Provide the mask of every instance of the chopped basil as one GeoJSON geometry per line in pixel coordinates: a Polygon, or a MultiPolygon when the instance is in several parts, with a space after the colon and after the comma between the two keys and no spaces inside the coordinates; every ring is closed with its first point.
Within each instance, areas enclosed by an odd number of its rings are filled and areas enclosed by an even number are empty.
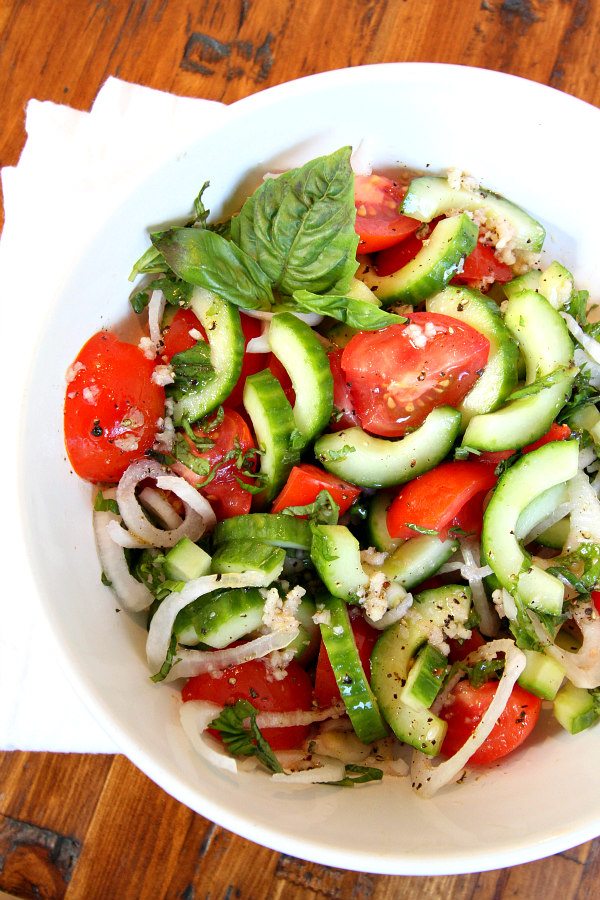
{"type": "Polygon", "coordinates": [[[247,700],[237,700],[235,704],[225,707],[219,715],[210,723],[208,727],[219,732],[224,743],[233,756],[255,756],[270,771],[276,773],[282,773],[283,769],[268,743],[263,736],[256,723],[257,711],[253,705],[247,700]],[[244,724],[248,718],[249,728],[244,724]]]}

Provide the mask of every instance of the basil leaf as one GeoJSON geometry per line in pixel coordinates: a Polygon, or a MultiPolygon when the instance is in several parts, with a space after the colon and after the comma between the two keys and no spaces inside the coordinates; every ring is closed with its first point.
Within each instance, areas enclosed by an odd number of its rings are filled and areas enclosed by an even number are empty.
{"type": "Polygon", "coordinates": [[[171,361],[174,377],[174,383],[168,386],[169,395],[179,399],[190,391],[203,387],[213,379],[215,374],[210,357],[210,347],[205,341],[199,340],[194,347],[173,356],[171,361]]]}
{"type": "Polygon", "coordinates": [[[235,704],[225,707],[217,717],[210,723],[208,727],[219,732],[223,742],[233,756],[250,756],[255,755],[266,768],[275,773],[282,773],[283,769],[274,753],[256,723],[257,710],[248,700],[237,700],[235,704]],[[250,723],[249,728],[243,724],[247,718],[250,723]]]}
{"type": "Polygon", "coordinates": [[[345,147],[329,155],[317,158],[301,167],[266,180],[244,204],[238,216],[232,221],[231,234],[242,249],[257,262],[272,284],[285,294],[292,295],[294,291],[305,288],[319,294],[336,289],[341,292],[348,289],[357,267],[356,256],[358,237],[355,231],[354,178],[350,163],[351,147],[345,147]]]}
{"type": "Polygon", "coordinates": [[[134,264],[129,275],[129,281],[133,281],[139,275],[146,274],[169,273],[169,268],[160,252],[152,245],[144,252],[134,264]]]}
{"type": "Polygon", "coordinates": [[[435,529],[431,529],[411,523],[405,523],[406,527],[422,535],[433,536],[438,536],[439,532],[435,529]]]}
{"type": "Polygon", "coordinates": [[[337,524],[339,517],[339,506],[328,491],[324,489],[318,492],[314,502],[305,505],[297,506],[290,506],[280,510],[281,514],[292,516],[308,516],[311,522],[315,522],[321,524],[337,524]]]}
{"type": "Polygon", "coordinates": [[[383,780],[383,772],[380,768],[364,766],[356,764],[347,764],[345,767],[345,777],[339,781],[325,782],[330,785],[345,787],[352,787],[357,784],[383,780]]]}
{"type": "Polygon", "coordinates": [[[299,308],[304,312],[312,312],[333,318],[353,328],[368,331],[381,329],[393,324],[401,324],[408,321],[405,317],[390,313],[367,301],[332,294],[324,295],[315,294],[306,290],[294,291],[293,298],[299,308]]]}
{"type": "Polygon", "coordinates": [[[559,368],[549,374],[522,388],[515,391],[508,397],[506,402],[520,399],[537,394],[545,388],[553,385],[562,378],[565,368],[559,368]]]}
{"type": "Polygon", "coordinates": [[[119,508],[116,500],[112,499],[105,499],[101,490],[99,490],[95,496],[94,505],[94,510],[97,511],[110,512],[117,515],[120,515],[119,508]]]}
{"type": "Polygon", "coordinates": [[[153,237],[153,242],[174,272],[187,283],[202,287],[237,306],[243,308],[269,310],[273,302],[273,295],[268,278],[254,260],[235,244],[214,231],[203,228],[176,228],[163,233],[157,238],[153,237]]]}
{"type": "Polygon", "coordinates": [[[345,460],[350,453],[355,452],[356,448],[350,445],[345,445],[339,450],[327,450],[321,451],[318,455],[319,460],[322,462],[331,461],[329,462],[345,460]]]}
{"type": "Polygon", "coordinates": [[[142,289],[134,293],[130,297],[130,303],[134,311],[139,314],[145,309],[149,302],[153,291],[158,290],[162,291],[166,301],[169,305],[177,307],[187,307],[191,298],[192,290],[192,286],[181,280],[166,276],[152,281],[142,289]]]}

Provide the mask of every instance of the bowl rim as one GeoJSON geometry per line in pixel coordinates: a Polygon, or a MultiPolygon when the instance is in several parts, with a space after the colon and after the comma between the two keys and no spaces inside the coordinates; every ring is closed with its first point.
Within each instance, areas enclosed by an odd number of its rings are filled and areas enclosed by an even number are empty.
{"type": "MultiPolygon", "coordinates": [[[[316,841],[290,835],[274,827],[259,825],[244,811],[231,812],[198,792],[198,802],[190,803],[189,790],[182,779],[171,775],[133,735],[115,723],[109,705],[61,629],[60,618],[44,588],[44,577],[28,536],[30,526],[23,501],[26,490],[25,472],[20,454],[19,487],[25,544],[45,618],[48,622],[61,664],[68,674],[76,692],[100,725],[136,766],[175,799],[231,832],[276,851],[325,865],[356,871],[384,874],[419,875],[465,874],[521,864],[552,855],[600,835],[600,812],[583,818],[572,830],[557,833],[549,826],[546,833],[525,843],[521,839],[509,840],[491,850],[474,849],[431,856],[426,853],[376,855],[370,852],[361,852],[360,848],[325,847],[316,841]]],[[[210,134],[258,109],[279,102],[282,97],[291,99],[324,86],[351,86],[357,82],[378,81],[385,77],[408,82],[425,79],[453,78],[460,84],[472,79],[474,71],[491,86],[508,83],[524,83],[531,90],[545,96],[551,91],[553,102],[569,107],[576,103],[600,117],[600,110],[585,101],[551,87],[515,75],[468,66],[442,63],[401,62],[349,67],[310,75],[277,85],[240,99],[228,107],[228,114],[210,134]]],[[[27,412],[22,419],[19,444],[24,443],[27,412]]],[[[31,370],[27,381],[30,388],[33,374],[31,370]]],[[[130,195],[119,198],[124,204],[130,195]]]]}

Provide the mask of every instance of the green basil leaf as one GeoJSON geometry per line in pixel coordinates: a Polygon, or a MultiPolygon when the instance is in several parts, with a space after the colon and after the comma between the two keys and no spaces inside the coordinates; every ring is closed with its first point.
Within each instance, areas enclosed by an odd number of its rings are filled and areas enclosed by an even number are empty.
{"type": "Polygon", "coordinates": [[[213,379],[215,375],[210,356],[210,348],[207,342],[199,340],[194,347],[173,356],[171,361],[174,377],[174,383],[168,386],[168,393],[177,400],[189,392],[207,384],[213,379]]]}
{"type": "Polygon", "coordinates": [[[335,290],[346,291],[357,268],[356,255],[358,237],[355,231],[354,178],[350,163],[351,147],[345,147],[329,155],[317,158],[303,166],[266,180],[243,205],[239,215],[232,222],[231,234],[242,249],[255,260],[274,286],[287,296],[303,288],[319,293],[335,290]]]}
{"type": "Polygon", "coordinates": [[[402,324],[408,321],[405,317],[390,313],[369,302],[344,296],[331,294],[323,295],[315,294],[306,290],[299,290],[293,292],[293,298],[299,308],[304,312],[312,312],[333,318],[353,328],[369,331],[382,329],[392,324],[402,324]]]}
{"type": "Polygon", "coordinates": [[[305,505],[295,506],[290,506],[280,510],[281,514],[293,516],[308,516],[311,522],[322,524],[337,524],[339,517],[339,506],[328,491],[324,489],[318,492],[314,502],[305,505]]]}

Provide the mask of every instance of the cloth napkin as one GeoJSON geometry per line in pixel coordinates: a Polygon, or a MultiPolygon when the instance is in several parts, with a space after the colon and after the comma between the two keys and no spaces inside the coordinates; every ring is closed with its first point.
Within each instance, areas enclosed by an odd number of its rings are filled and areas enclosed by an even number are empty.
{"type": "MultiPolygon", "coordinates": [[[[102,221],[155,167],[219,124],[227,113],[225,105],[211,101],[179,97],[111,78],[102,87],[89,114],[49,102],[29,101],[26,113],[27,141],[17,166],[2,169],[5,223],[0,243],[0,293],[3,302],[4,336],[3,347],[6,395],[14,411],[20,408],[29,366],[26,347],[9,337],[23,332],[22,295],[27,290],[27,345],[35,346],[35,331],[91,236],[84,223],[102,221]],[[36,247],[35,270],[37,291],[27,279],[32,275],[31,247],[36,247]],[[66,231],[71,236],[68,243],[59,239],[66,231]],[[69,226],[78,221],[78,231],[69,226]]],[[[118,750],[79,699],[61,668],[53,635],[47,626],[28,564],[19,525],[17,486],[17,428],[10,429],[5,419],[3,445],[5,465],[4,494],[8,489],[8,509],[2,536],[5,564],[0,617],[0,750],[34,750],[114,753],[118,750]]]]}

